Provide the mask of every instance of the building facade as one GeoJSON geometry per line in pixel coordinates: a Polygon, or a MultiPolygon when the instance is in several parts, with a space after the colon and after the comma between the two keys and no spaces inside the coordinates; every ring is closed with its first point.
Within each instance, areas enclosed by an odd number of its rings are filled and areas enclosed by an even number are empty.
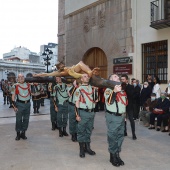
{"type": "Polygon", "coordinates": [[[170,39],[170,29],[168,24],[170,13],[170,0],[144,0],[140,1],[132,0],[72,0],[71,2],[68,0],[59,0],[59,12],[58,43],[59,41],[58,50],[58,55],[59,61],[64,60],[66,65],[70,66],[75,64],[79,61],[82,60],[92,68],[97,66],[101,68],[101,76],[106,78],[110,74],[114,72],[120,73],[127,73],[131,79],[133,76],[143,82],[147,74],[156,75],[160,78],[162,84],[166,84],[170,77],[168,73],[168,68],[170,68],[170,61],[168,60],[170,45],[169,41],[170,39]]]}
{"type": "Polygon", "coordinates": [[[102,77],[106,78],[109,74],[113,72],[113,58],[122,57],[126,48],[126,54],[134,52],[134,46],[133,42],[131,22],[132,16],[132,12],[130,0],[99,0],[97,1],[93,0],[83,1],[73,0],[70,4],[70,1],[66,0],[64,5],[64,1],[59,1],[59,35],[58,33],[59,40],[59,60],[64,60],[67,65],[72,65],[82,60],[91,68],[100,67],[100,73],[102,77]]]}
{"type": "Polygon", "coordinates": [[[39,63],[40,61],[40,57],[37,53],[33,52],[32,52],[28,49],[24,47],[18,46],[20,47],[15,47],[15,48],[10,51],[12,52],[4,53],[3,55],[3,59],[6,61],[12,61],[16,60],[16,58],[21,61],[24,62],[39,63]]]}
{"type": "Polygon", "coordinates": [[[45,71],[45,67],[44,65],[40,63],[40,57],[37,53],[33,52],[32,53],[29,49],[19,46],[21,47],[17,47],[11,50],[11,52],[3,54],[3,61],[1,58],[0,63],[0,79],[8,79],[9,81],[12,79],[16,80],[16,78],[20,72],[21,73],[24,74],[25,77],[29,77],[33,75],[31,74],[43,72],[45,71]]]}
{"type": "Polygon", "coordinates": [[[18,61],[10,61],[0,60],[0,80],[3,79],[9,79],[7,80],[11,81],[11,79],[16,80],[16,77],[19,76],[17,75],[21,73],[26,77],[31,77],[33,74],[43,72],[45,71],[45,68],[43,64],[31,63],[25,63],[18,61]]]}

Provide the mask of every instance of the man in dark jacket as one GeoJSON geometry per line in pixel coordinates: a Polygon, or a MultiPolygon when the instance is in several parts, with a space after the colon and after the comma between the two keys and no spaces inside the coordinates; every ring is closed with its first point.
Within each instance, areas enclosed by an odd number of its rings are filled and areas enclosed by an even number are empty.
{"type": "Polygon", "coordinates": [[[133,97],[133,116],[134,120],[138,119],[139,115],[140,107],[140,93],[141,89],[137,84],[137,82],[135,78],[133,81],[134,90],[133,97]]]}
{"type": "Polygon", "coordinates": [[[152,112],[154,107],[155,108],[157,104],[156,94],[154,93],[152,93],[150,97],[152,98],[148,98],[146,102],[144,103],[143,107],[144,109],[139,113],[141,120],[142,120],[145,127],[149,126],[150,119],[150,115],[152,112]]]}
{"type": "MultiPolygon", "coordinates": [[[[130,85],[128,82],[128,76],[125,74],[124,73],[121,77],[121,81],[122,83],[126,83],[126,86],[125,91],[127,95],[128,103],[128,105],[126,107],[126,112],[128,116],[131,126],[132,134],[132,139],[135,140],[137,139],[135,132],[135,123],[133,117],[133,98],[134,90],[134,86],[130,85]]],[[[126,121],[125,124],[125,136],[127,136],[126,127],[126,121]]]]}

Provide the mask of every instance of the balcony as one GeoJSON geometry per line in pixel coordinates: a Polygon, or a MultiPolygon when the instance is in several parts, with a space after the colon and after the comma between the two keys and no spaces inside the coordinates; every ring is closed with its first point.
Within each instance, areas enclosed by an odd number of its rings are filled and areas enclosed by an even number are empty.
{"type": "Polygon", "coordinates": [[[170,27],[170,0],[156,0],[151,2],[151,23],[150,27],[154,28],[155,29],[161,29],[165,28],[170,27]]]}

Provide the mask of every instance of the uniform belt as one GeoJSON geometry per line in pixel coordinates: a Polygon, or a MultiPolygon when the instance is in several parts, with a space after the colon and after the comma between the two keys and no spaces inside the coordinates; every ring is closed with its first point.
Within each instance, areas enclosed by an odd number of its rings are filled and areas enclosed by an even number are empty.
{"type": "Polygon", "coordinates": [[[108,110],[105,111],[108,112],[110,114],[112,114],[116,116],[122,116],[124,114],[120,114],[115,112],[111,112],[108,110]]]}
{"type": "Polygon", "coordinates": [[[25,100],[27,101],[18,100],[17,98],[17,102],[22,103],[29,103],[31,101],[29,100],[25,100]]]}
{"type": "Polygon", "coordinates": [[[87,112],[94,112],[94,109],[89,109],[79,108],[79,110],[83,110],[87,112]]]}
{"type": "Polygon", "coordinates": [[[75,104],[71,102],[69,102],[70,105],[75,106],[75,104]]]}

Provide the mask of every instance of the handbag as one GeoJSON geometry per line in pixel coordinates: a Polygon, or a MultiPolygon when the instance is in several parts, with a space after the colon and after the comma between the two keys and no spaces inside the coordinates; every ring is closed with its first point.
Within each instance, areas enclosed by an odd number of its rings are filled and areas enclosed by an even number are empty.
{"type": "Polygon", "coordinates": [[[153,113],[156,114],[163,114],[164,113],[163,109],[162,111],[157,111],[153,110],[153,113]]]}

